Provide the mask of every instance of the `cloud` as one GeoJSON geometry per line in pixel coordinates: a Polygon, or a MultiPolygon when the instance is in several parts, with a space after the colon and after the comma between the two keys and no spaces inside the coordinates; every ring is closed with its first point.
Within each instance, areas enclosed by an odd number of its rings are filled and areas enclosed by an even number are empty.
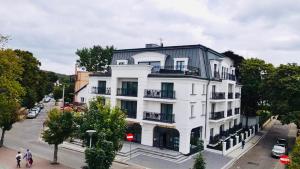
{"type": "Polygon", "coordinates": [[[300,47],[300,39],[298,31],[300,27],[300,5],[291,0],[282,1],[278,0],[271,1],[265,0],[258,1],[244,0],[213,1],[209,0],[129,0],[125,1],[117,0],[108,1],[90,0],[73,0],[31,1],[27,0],[21,1],[12,0],[0,2],[0,33],[11,35],[12,39],[9,43],[9,47],[31,51],[42,63],[42,68],[62,73],[73,74],[74,64],[77,58],[75,54],[76,49],[98,44],[103,45],[113,45],[119,49],[144,47],[144,43],[158,43],[160,38],[164,39],[165,45],[203,44],[220,52],[231,49],[241,55],[261,58],[277,65],[281,63],[294,62],[300,63],[299,53],[300,47]]]}

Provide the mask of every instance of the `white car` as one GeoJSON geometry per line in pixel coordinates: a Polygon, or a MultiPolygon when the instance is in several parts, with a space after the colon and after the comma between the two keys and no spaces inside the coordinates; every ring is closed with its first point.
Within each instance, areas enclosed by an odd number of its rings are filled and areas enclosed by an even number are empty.
{"type": "Polygon", "coordinates": [[[31,118],[30,119],[37,117],[38,114],[37,111],[38,110],[32,109],[28,112],[27,117],[27,118],[31,118]]]}
{"type": "Polygon", "coordinates": [[[285,155],[286,153],[286,146],[283,144],[275,144],[273,147],[272,152],[272,156],[275,157],[280,157],[281,155],[285,155]]]}

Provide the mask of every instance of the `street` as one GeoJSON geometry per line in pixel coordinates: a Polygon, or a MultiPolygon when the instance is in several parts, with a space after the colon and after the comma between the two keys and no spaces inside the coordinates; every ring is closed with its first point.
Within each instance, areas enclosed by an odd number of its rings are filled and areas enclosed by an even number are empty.
{"type": "MultiPolygon", "coordinates": [[[[42,129],[43,123],[47,115],[46,112],[51,109],[54,105],[54,101],[45,104],[44,108],[36,119],[27,119],[23,121],[14,124],[12,129],[6,133],[4,144],[7,147],[12,149],[24,151],[28,148],[33,152],[33,156],[37,156],[41,157],[45,159],[52,160],[53,156],[53,147],[39,140],[40,134],[42,129]]],[[[58,154],[58,161],[63,164],[70,167],[75,168],[79,168],[84,165],[84,154],[77,152],[64,149],[60,148],[58,154]]]]}
{"type": "Polygon", "coordinates": [[[273,126],[263,139],[261,139],[259,143],[254,147],[238,160],[236,162],[231,168],[232,169],[283,169],[284,167],[281,163],[280,165],[279,159],[278,159],[271,157],[271,151],[273,146],[276,142],[277,137],[278,138],[284,138],[288,139],[289,143],[289,149],[294,144],[295,134],[295,126],[293,125],[281,125],[279,121],[276,121],[273,126]]]}

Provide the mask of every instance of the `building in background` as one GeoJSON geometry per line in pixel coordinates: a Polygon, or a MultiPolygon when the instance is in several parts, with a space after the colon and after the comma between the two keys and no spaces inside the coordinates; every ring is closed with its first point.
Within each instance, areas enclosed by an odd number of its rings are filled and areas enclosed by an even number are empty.
{"type": "Polygon", "coordinates": [[[78,92],[79,92],[85,88],[86,88],[89,82],[89,76],[90,72],[85,71],[85,68],[80,67],[79,68],[77,64],[75,66],[75,83],[74,96],[74,100],[75,104],[77,102],[82,102],[77,96],[78,92]]]}
{"type": "Polygon", "coordinates": [[[84,81],[86,86],[78,90],[77,95],[79,102],[87,103],[98,95],[104,98],[104,104],[108,103],[112,106],[118,106],[127,114],[128,132],[134,133],[134,138],[135,142],[145,145],[163,148],[178,151],[184,154],[190,154],[198,151],[200,141],[204,141],[204,148],[219,151],[224,142],[231,140],[242,128],[240,121],[241,87],[236,81],[234,64],[231,59],[213,50],[201,45],[167,46],[164,47],[152,44],[147,44],[145,48],[115,50],[109,72],[98,72],[90,73],[88,81],[84,81]]]}

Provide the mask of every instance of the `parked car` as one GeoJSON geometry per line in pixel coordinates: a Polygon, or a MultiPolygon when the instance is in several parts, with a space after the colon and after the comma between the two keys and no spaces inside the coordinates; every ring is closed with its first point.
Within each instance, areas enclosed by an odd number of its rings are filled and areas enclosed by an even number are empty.
{"type": "Polygon", "coordinates": [[[41,108],[37,106],[34,106],[36,107],[32,108],[32,110],[35,110],[37,114],[39,114],[41,110],[41,108]]]}
{"type": "Polygon", "coordinates": [[[47,97],[44,98],[44,102],[46,103],[50,102],[51,98],[47,96],[47,97]]]}
{"type": "Polygon", "coordinates": [[[32,109],[28,112],[27,117],[27,118],[32,119],[32,118],[36,118],[38,114],[37,110],[36,109],[32,109]]]}
{"type": "Polygon", "coordinates": [[[280,138],[277,139],[277,144],[281,144],[285,145],[286,149],[288,147],[288,143],[286,139],[280,138]]]}
{"type": "Polygon", "coordinates": [[[286,145],[282,144],[275,144],[273,147],[272,152],[272,156],[275,157],[280,157],[281,155],[285,155],[287,153],[287,149],[286,145]]]}
{"type": "Polygon", "coordinates": [[[43,103],[39,103],[37,106],[41,109],[45,108],[44,107],[44,104],[43,103]]]}

